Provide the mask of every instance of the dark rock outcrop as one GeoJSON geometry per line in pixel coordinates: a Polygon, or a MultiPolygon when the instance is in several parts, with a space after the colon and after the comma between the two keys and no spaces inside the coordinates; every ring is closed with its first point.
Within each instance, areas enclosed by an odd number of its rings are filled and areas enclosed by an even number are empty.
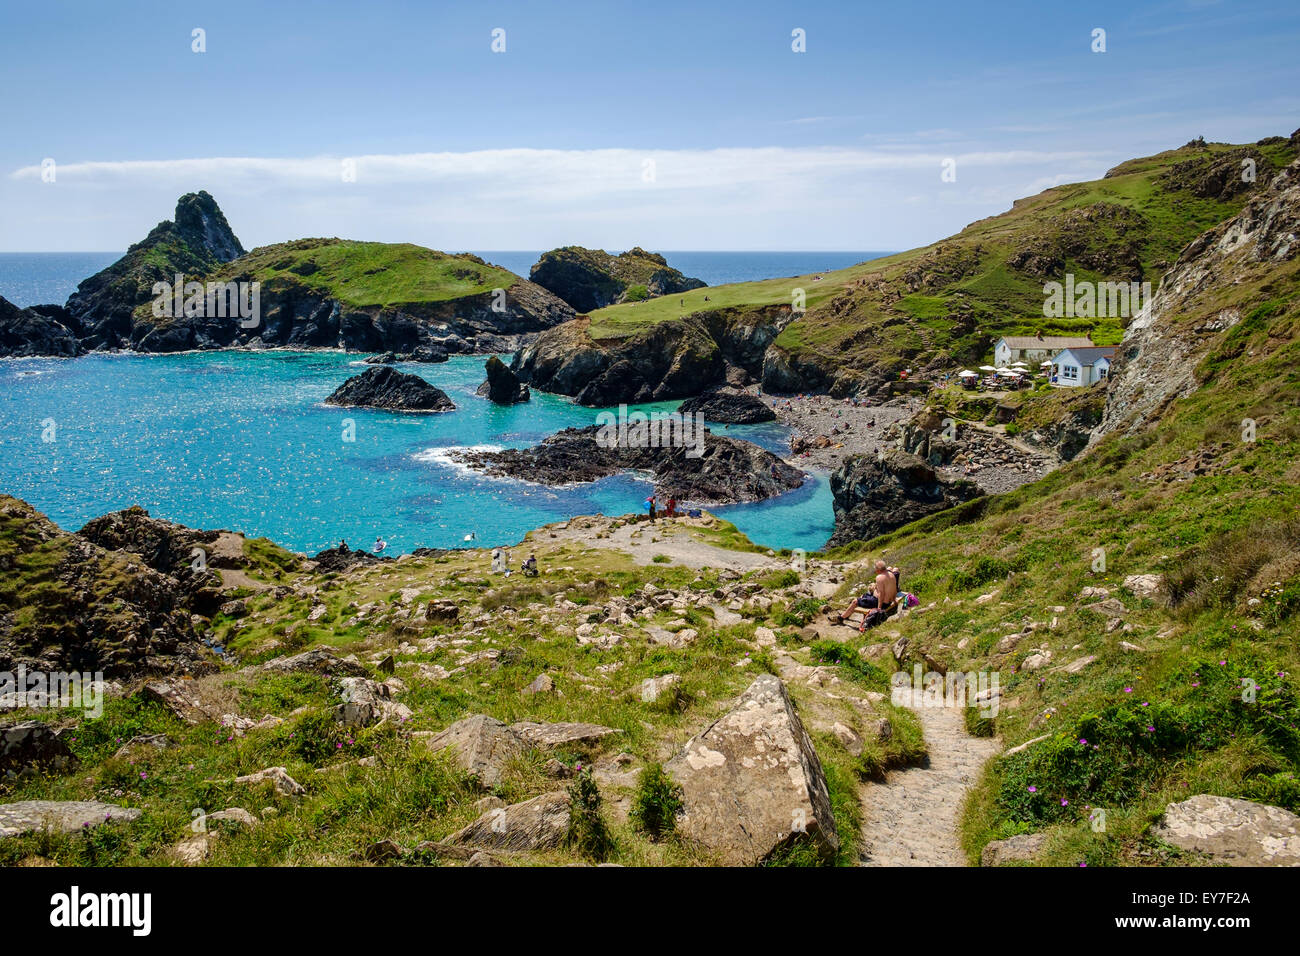
{"type": "Polygon", "coordinates": [[[706,420],[726,424],[751,424],[775,420],[777,416],[774,410],[760,398],[745,390],[727,386],[711,390],[682,403],[678,410],[684,414],[702,413],[706,420]]]}
{"type": "Polygon", "coordinates": [[[0,296],[0,357],[25,357],[32,356],[75,357],[82,352],[75,330],[78,326],[73,318],[59,306],[40,306],[29,308],[20,308],[0,296]]]}
{"type": "Polygon", "coordinates": [[[521,382],[511,369],[494,354],[485,363],[487,379],[477,390],[477,394],[486,396],[494,403],[507,405],[530,401],[531,396],[529,387],[521,382]]]}
{"type": "Polygon", "coordinates": [[[720,310],[659,322],[625,338],[597,341],[590,335],[590,319],[580,318],[548,330],[516,354],[511,366],[521,379],[542,390],[575,397],[579,404],[597,407],[625,403],[689,398],[724,382],[739,369],[756,378],[763,372],[765,352],[794,315],[786,306],[762,310],[720,310]]]}
{"type": "Polygon", "coordinates": [[[662,255],[651,253],[637,247],[615,257],[604,251],[571,246],[545,252],[530,271],[530,280],[553,293],[580,312],[587,312],[634,298],[647,298],[679,293],[706,286],[702,280],[687,277],[669,266],[662,255]]]}
{"type": "Polygon", "coordinates": [[[749,442],[715,436],[705,429],[702,454],[691,458],[686,447],[642,447],[631,434],[626,445],[601,438],[602,425],[562,430],[533,448],[492,451],[461,451],[454,454],[459,460],[486,473],[548,484],[586,482],[627,471],[653,472],[656,495],[699,503],[727,503],[767,499],[803,485],[803,473],[771,453],[749,442]]]}
{"type": "Polygon", "coordinates": [[[828,544],[834,547],[857,540],[867,540],[934,513],[980,496],[979,488],[971,481],[942,479],[922,458],[896,449],[878,458],[862,456],[849,459],[831,475],[830,481],[834,502],[835,530],[828,544]]]}
{"type": "MultiPolygon", "coordinates": [[[[224,570],[245,572],[253,569],[254,563],[244,552],[244,536],[227,531],[193,529],[161,519],[152,518],[147,510],[134,506],[128,509],[107,514],[91,520],[77,532],[79,537],[107,550],[135,555],[149,568],[174,579],[178,595],[186,608],[205,616],[211,616],[225,600],[221,581],[211,572],[224,570]]],[[[278,556],[287,570],[299,562],[289,551],[282,551],[278,556]]]]}
{"type": "Polygon", "coordinates": [[[7,781],[44,771],[59,772],[75,768],[79,761],[62,739],[60,734],[47,724],[39,721],[26,721],[0,727],[0,781],[7,781]]]}
{"type": "Polygon", "coordinates": [[[337,546],[320,552],[310,559],[315,562],[315,569],[321,573],[332,573],[345,571],[358,565],[367,565],[392,560],[387,557],[376,555],[363,550],[353,550],[344,541],[337,546]]]}
{"type": "Polygon", "coordinates": [[[30,670],[104,672],[106,677],[116,678],[184,671],[200,673],[215,666],[195,633],[184,591],[175,578],[149,568],[134,553],[109,551],[77,535],[64,532],[24,501],[0,495],[0,670],[14,671],[20,663],[30,670]]]}
{"type": "Polygon", "coordinates": [[[436,412],[453,410],[456,406],[443,391],[414,375],[400,372],[386,365],[371,368],[347,380],[325,400],[326,404],[349,407],[363,407],[403,411],[436,412]]]}

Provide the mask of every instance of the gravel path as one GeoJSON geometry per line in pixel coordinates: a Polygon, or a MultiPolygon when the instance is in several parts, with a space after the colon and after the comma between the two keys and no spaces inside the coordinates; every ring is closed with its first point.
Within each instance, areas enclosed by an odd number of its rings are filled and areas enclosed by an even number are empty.
{"type": "Polygon", "coordinates": [[[927,765],[889,772],[886,782],[865,784],[861,792],[864,814],[862,833],[862,866],[963,866],[967,863],[958,843],[958,823],[966,792],[974,784],[985,762],[1000,749],[996,739],[970,737],[965,731],[962,711],[958,708],[933,707],[914,710],[922,724],[930,756],[927,765]]]}

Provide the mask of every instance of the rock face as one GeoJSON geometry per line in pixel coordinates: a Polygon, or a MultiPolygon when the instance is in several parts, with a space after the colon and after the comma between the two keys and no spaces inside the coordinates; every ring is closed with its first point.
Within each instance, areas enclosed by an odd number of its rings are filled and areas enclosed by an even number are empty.
{"type": "Polygon", "coordinates": [[[816,753],[782,682],[773,675],[763,675],[740,697],[731,711],[689,742],[665,768],[682,789],[685,812],[678,822],[678,832],[710,849],[727,865],[752,865],[797,840],[808,839],[824,858],[831,859],[839,847],[826,781],[816,753]]]}
{"type": "Polygon", "coordinates": [[[1300,163],[1299,159],[1281,171],[1237,215],[1200,235],[1183,250],[1174,266],[1165,275],[1155,294],[1127,328],[1112,368],[1105,411],[1093,441],[1115,431],[1133,432],[1157,419],[1167,404],[1201,387],[1196,372],[1202,358],[1224,333],[1244,318],[1238,308],[1223,308],[1214,295],[1247,279],[1264,285],[1272,274],[1281,275],[1300,254],[1300,163]]]}
{"type": "Polygon", "coordinates": [[[138,307],[154,300],[153,286],[157,281],[172,283],[177,272],[196,280],[220,265],[243,255],[245,251],[211,195],[202,191],[183,195],[177,203],[174,220],[161,222],[144,240],[130,247],[122,259],[81,283],[67,302],[67,309],[84,331],[83,346],[88,349],[124,347],[141,344],[136,336],[133,314],[138,307]]]}
{"type": "Polygon", "coordinates": [[[655,297],[667,294],[675,294],[706,286],[703,281],[685,276],[678,270],[669,267],[664,257],[637,247],[614,257],[604,251],[571,246],[545,252],[530,271],[530,280],[553,293],[580,312],[587,312],[630,299],[655,297]]]}
{"type": "Polygon", "coordinates": [[[762,310],[720,310],[659,322],[625,338],[597,342],[590,336],[591,321],[583,317],[548,330],[516,354],[511,366],[521,379],[542,390],[575,397],[579,404],[594,406],[688,398],[725,381],[739,369],[755,377],[760,375],[769,345],[794,317],[787,306],[762,310]]]}
{"type": "Polygon", "coordinates": [[[477,394],[486,396],[494,403],[507,405],[530,401],[531,395],[528,386],[522,383],[509,367],[495,355],[489,357],[486,363],[487,380],[479,387],[477,394]]]}
{"type": "Polygon", "coordinates": [[[971,481],[942,479],[929,464],[918,457],[896,449],[877,459],[859,456],[848,460],[832,474],[830,481],[834,500],[835,530],[828,544],[834,546],[856,540],[867,540],[925,516],[946,509],[979,496],[979,488],[971,481]]]}
{"type": "Polygon", "coordinates": [[[59,306],[39,306],[32,308],[20,308],[0,296],[0,357],[52,356],[57,357],[75,357],[82,351],[75,330],[79,325],[59,306]]]}
{"type": "Polygon", "coordinates": [[[215,667],[194,631],[184,593],[175,578],[148,568],[135,554],[109,551],[82,537],[64,532],[25,502],[0,495],[0,670],[14,671],[20,663],[30,671],[104,672],[105,677],[114,678],[187,671],[199,674],[215,667]]]}
{"type": "Polygon", "coordinates": [[[444,392],[415,375],[400,372],[388,366],[377,366],[347,380],[325,400],[326,404],[350,407],[363,407],[402,411],[435,412],[453,410],[455,405],[444,392]]]}
{"type": "Polygon", "coordinates": [[[492,451],[459,451],[452,454],[459,460],[490,475],[508,476],[545,484],[587,482],[629,470],[654,472],[655,493],[666,500],[670,497],[698,503],[725,503],[766,499],[803,485],[802,472],[752,443],[716,436],[706,430],[701,456],[689,457],[687,447],[608,447],[598,439],[602,425],[562,430],[533,448],[492,451]]]}
{"type": "Polygon", "coordinates": [[[0,805],[0,840],[35,831],[47,829],[54,831],[73,832],[113,822],[129,822],[140,818],[141,810],[93,801],[62,801],[30,800],[0,805]]]}
{"type": "Polygon", "coordinates": [[[1207,854],[1216,862],[1234,866],[1300,866],[1300,816],[1279,808],[1231,798],[1200,794],[1181,802],[1168,805],[1162,820],[1151,832],[1160,839],[1183,849],[1207,854]]]}
{"type": "Polygon", "coordinates": [[[678,410],[683,413],[701,413],[706,420],[726,424],[751,424],[775,420],[777,416],[774,410],[760,398],[742,389],[727,386],[711,390],[682,403],[678,410]]]}
{"type": "Polygon", "coordinates": [[[60,772],[74,768],[78,763],[77,759],[58,734],[47,724],[37,721],[25,721],[0,728],[0,780],[11,780],[40,771],[60,772]]]}

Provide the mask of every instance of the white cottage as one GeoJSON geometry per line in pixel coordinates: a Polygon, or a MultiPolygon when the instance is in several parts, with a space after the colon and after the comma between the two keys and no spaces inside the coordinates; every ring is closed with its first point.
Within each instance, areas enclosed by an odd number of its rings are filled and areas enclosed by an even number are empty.
{"type": "Polygon", "coordinates": [[[1067,348],[1052,358],[1051,379],[1052,384],[1063,386],[1087,386],[1106,379],[1115,353],[1115,347],[1092,347],[1088,348],[1067,348]]]}
{"type": "Polygon", "coordinates": [[[1093,348],[1093,342],[1087,337],[1045,336],[1040,334],[1032,336],[1013,336],[1000,338],[995,345],[994,354],[994,366],[1005,367],[1019,361],[1036,366],[1064,349],[1073,348],[1093,348]]]}

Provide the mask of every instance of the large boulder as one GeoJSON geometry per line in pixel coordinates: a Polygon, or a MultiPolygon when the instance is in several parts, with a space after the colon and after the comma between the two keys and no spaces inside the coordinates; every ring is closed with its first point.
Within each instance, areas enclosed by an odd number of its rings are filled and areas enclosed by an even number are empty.
{"type": "Polygon", "coordinates": [[[1151,830],[1154,836],[1181,849],[1203,853],[1216,862],[1232,866],[1300,866],[1300,816],[1280,808],[1227,797],[1199,794],[1181,802],[1167,805],[1162,820],[1151,830]]]}
{"type": "Polygon", "coordinates": [[[497,404],[509,405],[529,401],[531,397],[529,387],[520,380],[510,368],[494,355],[488,358],[485,364],[487,379],[477,390],[477,394],[486,396],[491,401],[497,404]]]}
{"type": "Polygon", "coordinates": [[[389,366],[375,366],[347,380],[325,399],[326,404],[349,407],[363,407],[402,411],[435,412],[452,410],[456,407],[446,393],[415,375],[401,372],[389,366]]]}
{"type": "Polygon", "coordinates": [[[428,740],[427,745],[433,751],[451,749],[459,766],[478,779],[482,787],[491,788],[500,784],[506,764],[525,750],[523,742],[513,730],[495,718],[480,714],[465,718],[453,724],[428,740]]]}
{"type": "Polygon", "coordinates": [[[765,860],[779,849],[806,838],[825,860],[833,858],[839,846],[827,785],[818,756],[781,679],[765,674],[754,681],[729,712],[692,739],[666,768],[683,792],[684,815],[678,820],[678,832],[710,849],[726,865],[751,865],[765,860]]]}
{"type": "Polygon", "coordinates": [[[391,691],[387,684],[377,682],[364,677],[353,677],[341,678],[339,693],[342,701],[335,707],[335,717],[343,725],[353,727],[365,727],[380,721],[390,719],[400,721],[408,720],[413,714],[409,708],[391,699],[391,691]]]}
{"type": "Polygon", "coordinates": [[[775,420],[776,414],[772,407],[757,396],[743,389],[728,386],[711,390],[682,403],[678,411],[684,414],[700,413],[708,421],[726,424],[752,424],[775,420]]]}
{"type": "Polygon", "coordinates": [[[572,810],[570,798],[564,791],[544,794],[524,802],[489,810],[468,826],[446,838],[443,843],[453,846],[472,846],[521,851],[559,848],[567,839],[571,828],[572,810]]]}

